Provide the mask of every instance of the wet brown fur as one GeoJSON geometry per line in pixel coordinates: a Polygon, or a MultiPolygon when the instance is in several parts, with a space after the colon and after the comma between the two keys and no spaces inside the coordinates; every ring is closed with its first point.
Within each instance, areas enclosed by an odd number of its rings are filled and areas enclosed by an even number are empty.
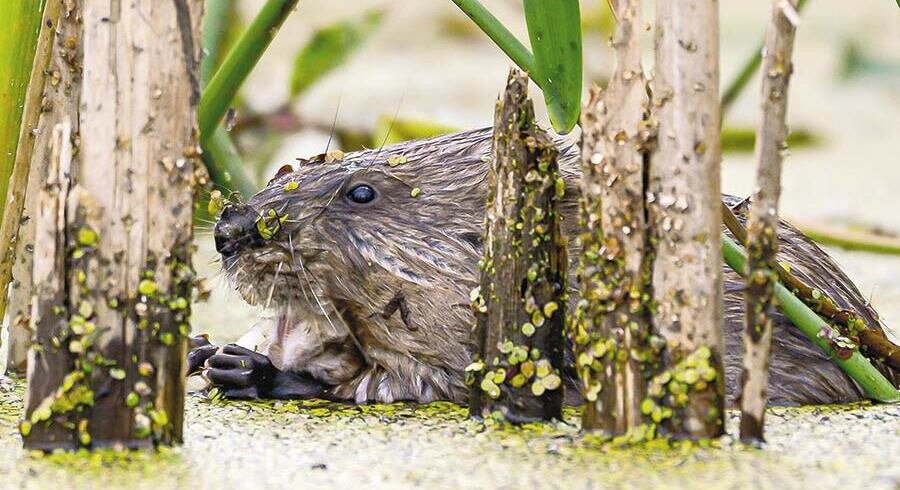
{"type": "MultiPolygon", "coordinates": [[[[321,158],[301,164],[295,172],[277,178],[247,202],[262,216],[274,210],[278,217],[288,216],[273,238],[261,246],[246,248],[224,262],[225,269],[237,288],[250,303],[270,303],[280,316],[277,332],[265,352],[279,369],[309,374],[331,386],[330,397],[362,403],[402,400],[427,401],[442,399],[463,402],[467,399],[462,370],[471,360],[473,318],[468,305],[469,292],[476,285],[491,138],[489,128],[350,154],[335,162],[321,158]],[[347,191],[362,182],[374,187],[379,196],[369,204],[357,204],[346,198],[347,191]]],[[[776,313],[769,389],[770,403],[780,405],[850,402],[863,398],[860,388],[782,316],[776,313]]],[[[789,224],[782,223],[779,260],[790,265],[792,272],[832,297],[839,306],[858,312],[869,325],[879,325],[876,313],[828,255],[789,224]]],[[[726,385],[729,401],[733,402],[741,372],[742,280],[726,267],[725,298],[726,385]]],[[[567,182],[567,196],[562,210],[564,234],[576,236],[580,155],[575,145],[561,142],[560,166],[567,182]]],[[[724,197],[744,220],[747,206],[736,198],[724,197]]]]}

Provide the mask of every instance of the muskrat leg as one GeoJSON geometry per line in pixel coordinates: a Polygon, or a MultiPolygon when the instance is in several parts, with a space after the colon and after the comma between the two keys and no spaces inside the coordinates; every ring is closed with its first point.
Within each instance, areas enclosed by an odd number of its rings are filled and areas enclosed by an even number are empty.
{"type": "Polygon", "coordinates": [[[288,372],[277,369],[267,356],[235,344],[228,344],[207,359],[203,375],[215,386],[219,387],[227,398],[240,399],[272,398],[277,399],[308,399],[322,395],[327,386],[307,375],[288,372]]]}

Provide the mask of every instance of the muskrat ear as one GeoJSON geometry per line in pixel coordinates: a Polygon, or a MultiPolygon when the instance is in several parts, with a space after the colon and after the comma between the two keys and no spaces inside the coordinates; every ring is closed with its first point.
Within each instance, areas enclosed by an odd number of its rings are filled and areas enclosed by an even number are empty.
{"type": "Polygon", "coordinates": [[[481,250],[483,246],[483,237],[481,231],[472,231],[470,232],[464,232],[460,234],[460,238],[464,241],[468,243],[477,250],[481,250]]]}
{"type": "Polygon", "coordinates": [[[274,177],[269,181],[267,185],[269,185],[276,180],[281,177],[287,174],[295,172],[293,168],[290,164],[285,164],[279,168],[274,177]]]}

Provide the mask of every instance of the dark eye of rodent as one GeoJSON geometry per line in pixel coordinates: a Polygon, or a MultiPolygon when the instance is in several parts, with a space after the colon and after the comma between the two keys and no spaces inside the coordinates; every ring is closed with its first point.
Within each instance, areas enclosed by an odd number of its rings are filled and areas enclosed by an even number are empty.
{"type": "Polygon", "coordinates": [[[347,194],[348,198],[354,202],[361,204],[369,203],[376,198],[376,191],[370,186],[363,183],[352,188],[347,194]]]}

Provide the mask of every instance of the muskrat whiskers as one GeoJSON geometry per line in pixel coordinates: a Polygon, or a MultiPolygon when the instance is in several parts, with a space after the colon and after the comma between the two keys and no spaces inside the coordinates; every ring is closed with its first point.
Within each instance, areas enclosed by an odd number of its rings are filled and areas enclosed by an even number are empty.
{"type": "Polygon", "coordinates": [[[269,308],[274,291],[281,269],[283,265],[283,262],[280,262],[277,267],[272,282],[265,305],[265,309],[269,308]]]}
{"type": "Polygon", "coordinates": [[[324,154],[327,155],[330,148],[331,143],[332,143],[338,117],[339,112],[341,107],[343,91],[341,91],[338,98],[336,107],[332,122],[328,140],[325,149],[324,154]]]}
{"type": "Polygon", "coordinates": [[[311,272],[308,272],[302,260],[302,254],[298,254],[297,259],[300,266],[300,271],[302,271],[307,283],[310,287],[310,291],[319,307],[320,310],[325,317],[331,327],[337,331],[337,328],[332,321],[329,314],[324,307],[324,306],[314,288],[313,284],[310,280],[310,275],[315,279],[311,272]]]}
{"type": "MultiPolygon", "coordinates": [[[[198,221],[214,226],[218,223],[216,221],[203,218],[203,217],[196,216],[193,218],[197,221],[198,221]]],[[[197,227],[196,225],[195,228],[197,227]]]]}
{"type": "Polygon", "coordinates": [[[364,172],[370,169],[374,165],[375,165],[379,156],[392,132],[394,126],[399,116],[399,112],[406,94],[406,89],[405,87],[399,100],[393,117],[386,133],[379,147],[370,161],[368,165],[362,165],[360,169],[364,172]]]}
{"type": "Polygon", "coordinates": [[[240,266],[237,271],[234,271],[234,269],[237,265],[237,262],[234,262],[224,271],[226,275],[229,275],[233,277],[237,277],[241,275],[242,274],[244,269],[244,265],[240,266]]]}
{"type": "MultiPolygon", "coordinates": [[[[300,269],[303,273],[307,280],[307,283],[310,284],[310,290],[320,309],[331,327],[335,330],[338,330],[323,305],[311,283],[309,277],[312,276],[313,280],[318,281],[310,270],[307,275],[307,269],[302,260],[302,254],[298,254],[298,260],[300,265],[300,269]]],[[[346,330],[349,336],[353,341],[358,351],[362,356],[367,364],[371,364],[370,360],[359,340],[351,328],[347,326],[346,330]]]]}
{"type": "Polygon", "coordinates": [[[220,191],[225,196],[227,196],[228,201],[240,204],[242,201],[242,197],[239,192],[230,188],[223,184],[219,184],[215,182],[211,182],[213,189],[211,190],[204,188],[200,190],[200,197],[208,199],[212,197],[212,191],[220,191]]]}
{"type": "MultiPolygon", "coordinates": [[[[314,308],[307,293],[304,281],[300,278],[299,271],[298,271],[292,267],[292,269],[297,277],[297,279],[300,284],[302,292],[309,308],[312,309],[314,308]]],[[[296,262],[296,256],[292,241],[292,235],[288,235],[289,248],[291,256],[292,263],[296,262]]],[[[311,291],[312,287],[313,286],[309,285],[311,291]]]]}
{"type": "MultiPolygon", "coordinates": [[[[292,219],[288,213],[284,213],[288,216],[285,220],[284,218],[284,223],[294,223],[298,224],[306,222],[310,222],[322,214],[322,212],[326,209],[328,204],[333,201],[334,196],[331,196],[330,201],[324,206],[312,208],[318,210],[316,211],[302,216],[298,215],[296,219],[292,219]]],[[[302,230],[302,227],[295,231],[299,231],[302,230]]]]}

